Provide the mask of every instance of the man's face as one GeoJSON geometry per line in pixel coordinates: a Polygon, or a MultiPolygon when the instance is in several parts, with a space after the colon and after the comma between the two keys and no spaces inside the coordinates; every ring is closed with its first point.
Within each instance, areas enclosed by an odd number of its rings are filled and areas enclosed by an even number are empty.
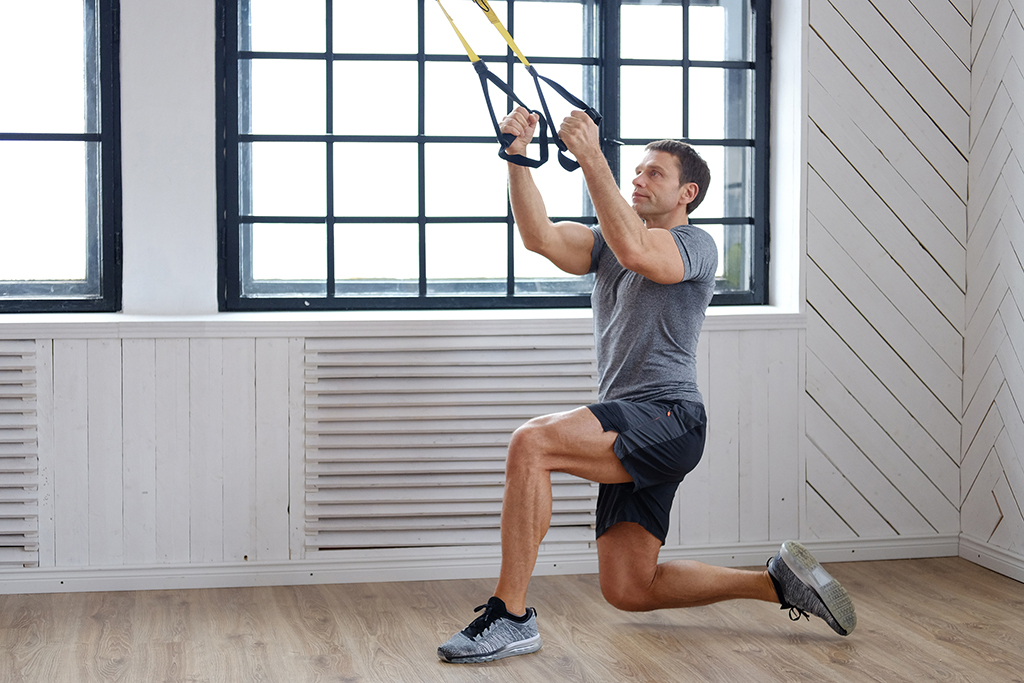
{"type": "Polygon", "coordinates": [[[632,206],[639,216],[644,219],[676,210],[683,196],[683,188],[680,184],[680,165],[675,156],[667,152],[650,150],[636,168],[636,174],[633,180],[632,206]]]}

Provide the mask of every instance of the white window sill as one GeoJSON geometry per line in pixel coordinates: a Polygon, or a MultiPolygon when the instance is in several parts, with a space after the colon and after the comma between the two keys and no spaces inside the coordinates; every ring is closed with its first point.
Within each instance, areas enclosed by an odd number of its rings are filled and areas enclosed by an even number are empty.
{"type": "MultiPolygon", "coordinates": [[[[341,333],[415,323],[443,332],[445,324],[472,322],[486,323],[512,321],[518,326],[547,327],[554,321],[578,321],[572,328],[590,326],[591,309],[490,310],[312,312],[255,312],[184,316],[156,316],[113,314],[84,314],[72,313],[0,315],[0,339],[73,338],[288,337],[325,336],[341,333]]],[[[710,307],[704,326],[706,330],[800,329],[806,326],[806,314],[768,306],[710,307]]]]}

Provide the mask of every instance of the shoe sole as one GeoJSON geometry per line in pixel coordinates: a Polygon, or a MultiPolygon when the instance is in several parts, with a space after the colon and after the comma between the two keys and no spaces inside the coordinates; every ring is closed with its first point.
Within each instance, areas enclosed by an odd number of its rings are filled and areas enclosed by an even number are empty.
{"type": "Polygon", "coordinates": [[[837,623],[846,633],[840,632],[844,636],[853,631],[856,625],[856,616],[853,604],[846,591],[820,564],[805,547],[794,541],[787,541],[782,545],[780,556],[790,570],[802,581],[813,588],[837,623]]]}
{"type": "Polygon", "coordinates": [[[447,658],[439,653],[439,658],[446,662],[453,663],[480,663],[493,661],[508,657],[532,653],[538,651],[542,646],[542,640],[539,634],[527,640],[518,641],[505,646],[491,653],[481,655],[477,655],[462,657],[447,658]]]}

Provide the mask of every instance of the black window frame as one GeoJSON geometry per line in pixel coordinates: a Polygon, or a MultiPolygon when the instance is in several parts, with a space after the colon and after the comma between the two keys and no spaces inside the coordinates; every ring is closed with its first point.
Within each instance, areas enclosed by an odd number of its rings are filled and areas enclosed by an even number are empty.
{"type": "MultiPolygon", "coordinates": [[[[332,0],[326,0],[326,45],[324,53],[258,53],[238,49],[238,0],[217,0],[218,31],[217,88],[217,129],[222,146],[218,158],[218,211],[219,233],[218,303],[221,311],[486,309],[589,308],[590,294],[550,296],[516,293],[514,275],[514,223],[509,206],[505,217],[432,217],[425,214],[424,144],[439,142],[495,143],[493,138],[431,136],[424,134],[424,102],[420,97],[417,136],[336,135],[331,132],[333,63],[348,59],[417,61],[422,94],[426,62],[467,61],[464,55],[426,55],[424,10],[430,0],[418,0],[418,53],[397,55],[349,55],[334,52],[332,42],[332,0]],[[419,225],[419,279],[417,296],[336,296],[334,260],[334,226],[344,222],[364,224],[404,222],[389,218],[333,216],[333,142],[417,142],[419,153],[419,216],[403,221],[419,225]],[[322,135],[260,135],[239,133],[239,60],[270,58],[310,58],[310,54],[319,54],[326,64],[327,133],[322,135]],[[239,166],[240,142],[283,141],[328,142],[326,165],[327,216],[313,217],[266,217],[243,214],[239,166]],[[430,222],[504,223],[507,231],[508,261],[504,296],[441,296],[427,293],[425,230],[430,222]],[[326,225],[327,277],[325,294],[244,296],[241,289],[249,259],[241,257],[248,244],[241,226],[260,222],[326,225]]],[[[754,72],[753,139],[715,140],[679,139],[696,145],[741,146],[753,148],[753,216],[738,218],[690,218],[691,224],[723,225],[728,233],[732,226],[750,237],[752,255],[748,289],[715,292],[711,305],[764,305],[768,303],[769,223],[770,0],[749,0],[754,14],[753,61],[708,62],[689,59],[684,30],[684,60],[621,59],[618,18],[622,0],[583,0],[600,23],[597,56],[574,59],[529,57],[543,73],[543,64],[583,64],[604,70],[593,93],[582,93],[602,114],[603,150],[617,181],[620,145],[643,145],[654,139],[619,139],[619,76],[622,65],[683,66],[685,99],[685,80],[689,67],[713,67],[754,72]]],[[[510,48],[504,55],[481,55],[492,71],[526,92],[527,84],[516,85],[516,57],[510,48]]],[[[702,0],[676,0],[686,13],[702,0]]],[[[593,216],[555,218],[594,222],[593,216]]],[[[514,10],[507,29],[515,36],[514,10]]]]}
{"type": "Polygon", "coordinates": [[[122,304],[122,218],[120,88],[120,15],[119,0],[95,0],[95,5],[85,5],[86,39],[84,45],[87,82],[98,78],[98,90],[86,89],[86,131],[98,127],[96,133],[16,133],[0,131],[0,141],[74,141],[99,143],[98,154],[95,146],[88,146],[86,162],[88,241],[86,258],[87,272],[85,281],[0,281],[0,313],[105,312],[120,312],[122,304]],[[93,281],[98,283],[98,293],[94,293],[93,281]]]}

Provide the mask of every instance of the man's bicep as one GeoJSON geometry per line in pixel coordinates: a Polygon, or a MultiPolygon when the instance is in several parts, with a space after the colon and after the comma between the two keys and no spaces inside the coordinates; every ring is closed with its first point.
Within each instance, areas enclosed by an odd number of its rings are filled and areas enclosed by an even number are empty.
{"type": "Polygon", "coordinates": [[[637,259],[634,267],[627,266],[632,270],[655,282],[662,284],[673,284],[683,281],[686,275],[685,265],[677,243],[670,230],[657,229],[648,231],[649,243],[642,256],[637,259]]]}

